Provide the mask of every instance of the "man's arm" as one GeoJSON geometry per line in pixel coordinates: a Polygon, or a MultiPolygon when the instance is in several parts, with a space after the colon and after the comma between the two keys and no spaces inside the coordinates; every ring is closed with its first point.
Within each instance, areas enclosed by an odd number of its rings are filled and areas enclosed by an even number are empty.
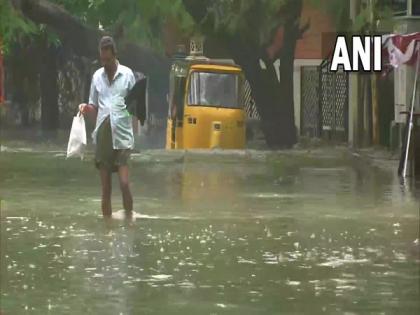
{"type": "Polygon", "coordinates": [[[95,76],[93,76],[90,89],[89,102],[88,104],[84,103],[80,104],[79,106],[79,110],[82,114],[86,114],[90,113],[91,114],[96,118],[98,106],[98,92],[96,88],[95,81],[95,76]]]}
{"type": "Polygon", "coordinates": [[[136,77],[133,71],[131,71],[128,81],[128,90],[131,90],[134,86],[136,82],[136,77]]]}

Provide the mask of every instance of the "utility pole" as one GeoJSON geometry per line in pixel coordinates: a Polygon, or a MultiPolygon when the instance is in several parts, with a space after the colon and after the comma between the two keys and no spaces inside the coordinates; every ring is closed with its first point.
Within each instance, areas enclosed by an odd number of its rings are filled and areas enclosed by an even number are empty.
{"type": "MultiPolygon", "coordinates": [[[[380,141],[379,115],[378,92],[378,79],[377,75],[374,71],[371,75],[372,105],[372,145],[379,145],[380,141]]],[[[375,12],[376,8],[377,0],[370,0],[369,4],[370,18],[370,27],[371,35],[375,35],[376,29],[376,23],[375,12]]]]}
{"type": "MultiPolygon", "coordinates": [[[[361,133],[363,129],[363,97],[361,94],[361,81],[359,73],[349,73],[349,124],[348,122],[349,129],[349,141],[353,147],[358,147],[361,143],[361,133]]],[[[353,24],[356,20],[360,12],[361,4],[361,0],[348,0],[350,8],[350,18],[353,24]]]]}

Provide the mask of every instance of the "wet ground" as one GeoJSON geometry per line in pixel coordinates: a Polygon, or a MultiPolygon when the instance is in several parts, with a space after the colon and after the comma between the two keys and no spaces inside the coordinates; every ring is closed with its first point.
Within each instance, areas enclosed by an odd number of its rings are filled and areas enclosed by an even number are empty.
{"type": "Polygon", "coordinates": [[[137,215],[134,222],[126,222],[122,216],[120,195],[115,177],[113,196],[114,219],[106,224],[100,217],[99,180],[91,160],[66,160],[60,152],[9,152],[0,153],[1,239],[1,310],[6,314],[315,314],[420,314],[419,231],[419,190],[412,184],[402,185],[395,175],[395,169],[378,168],[348,154],[306,154],[253,152],[241,153],[192,153],[151,151],[132,157],[132,187],[137,215]]]}

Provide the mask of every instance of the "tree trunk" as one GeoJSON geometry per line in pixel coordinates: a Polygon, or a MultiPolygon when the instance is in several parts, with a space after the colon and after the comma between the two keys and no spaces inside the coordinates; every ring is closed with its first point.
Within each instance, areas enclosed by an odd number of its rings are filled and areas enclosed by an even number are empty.
{"type": "Polygon", "coordinates": [[[53,136],[59,125],[59,116],[58,95],[59,95],[58,86],[57,52],[56,48],[48,44],[47,39],[44,39],[43,48],[44,63],[40,68],[40,81],[41,103],[41,123],[43,134],[48,137],[53,136]]]}
{"type": "Polygon", "coordinates": [[[281,127],[280,122],[281,118],[279,108],[280,110],[280,85],[274,65],[272,61],[265,58],[258,58],[258,56],[246,62],[238,62],[245,69],[250,67],[249,63],[252,62],[253,71],[253,75],[247,75],[247,79],[249,80],[258,111],[261,118],[261,127],[267,144],[270,148],[274,148],[282,146],[279,135],[281,131],[281,127]]]}
{"type": "Polygon", "coordinates": [[[297,141],[297,138],[294,115],[294,64],[296,45],[298,41],[309,26],[308,24],[302,28],[300,26],[300,18],[302,10],[302,0],[294,0],[288,3],[287,13],[289,13],[284,27],[284,45],[281,52],[280,77],[280,84],[281,88],[279,102],[280,100],[280,126],[279,143],[280,143],[289,147],[294,145],[297,141]]]}
{"type": "Polygon", "coordinates": [[[274,65],[277,56],[268,56],[266,48],[247,47],[231,41],[231,49],[233,53],[235,61],[244,68],[247,78],[250,83],[255,101],[262,120],[262,128],[267,144],[271,148],[291,148],[297,141],[294,114],[294,60],[296,44],[307,26],[303,29],[300,28],[299,22],[302,9],[302,0],[295,0],[288,3],[285,9],[289,14],[284,27],[284,44],[280,52],[280,83],[274,65]],[[266,69],[262,69],[260,65],[260,58],[264,63],[266,69]],[[243,55],[245,50],[254,51],[254,55],[250,53],[243,55]]]}
{"type": "MultiPolygon", "coordinates": [[[[284,9],[287,14],[285,29],[284,45],[281,51],[272,56],[268,56],[267,47],[258,45],[251,40],[246,42],[241,38],[240,34],[236,34],[232,37],[227,38],[221,34],[206,34],[218,38],[227,48],[235,62],[243,68],[246,77],[250,84],[257,108],[261,118],[262,129],[267,145],[271,148],[288,148],[294,145],[297,139],[294,118],[294,89],[293,80],[295,47],[297,41],[306,28],[302,30],[299,24],[299,20],[302,8],[302,0],[289,0],[284,9]],[[273,62],[280,57],[281,62],[280,71],[280,83],[273,62]],[[260,65],[260,59],[266,64],[263,70],[260,65]]],[[[184,5],[198,25],[206,14],[206,5],[192,0],[184,0],[184,5]]]]}
{"type": "MultiPolygon", "coordinates": [[[[372,101],[372,145],[379,145],[380,140],[379,129],[379,120],[378,95],[377,90],[378,86],[377,82],[378,78],[376,73],[374,71],[371,75],[371,80],[372,98],[371,103],[372,101]]],[[[377,30],[376,31],[375,18],[375,12],[377,4],[377,0],[370,0],[369,4],[370,14],[370,30],[371,34],[376,34],[377,30]]]]}

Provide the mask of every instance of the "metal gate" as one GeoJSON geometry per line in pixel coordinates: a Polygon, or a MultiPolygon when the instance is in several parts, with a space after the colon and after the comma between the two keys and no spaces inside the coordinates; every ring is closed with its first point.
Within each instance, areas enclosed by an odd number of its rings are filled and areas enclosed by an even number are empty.
{"type": "Polygon", "coordinates": [[[244,93],[243,97],[244,99],[243,101],[246,114],[248,119],[260,120],[260,117],[258,112],[257,109],[255,101],[252,96],[252,90],[248,80],[245,80],[244,85],[244,93]]]}
{"type": "Polygon", "coordinates": [[[320,106],[319,97],[320,81],[319,66],[306,66],[301,68],[301,135],[311,137],[321,137],[320,114],[319,110],[320,106]]]}
{"type": "Polygon", "coordinates": [[[347,141],[348,135],[348,101],[349,97],[348,82],[348,74],[342,71],[334,72],[329,71],[329,64],[322,66],[302,67],[301,78],[301,133],[303,136],[327,138],[331,140],[340,141],[347,141]]]}
{"type": "Polygon", "coordinates": [[[336,140],[347,141],[348,135],[348,100],[349,96],[348,81],[348,74],[342,71],[333,72],[329,71],[329,64],[320,69],[320,96],[322,135],[328,137],[329,139],[336,140]]]}

